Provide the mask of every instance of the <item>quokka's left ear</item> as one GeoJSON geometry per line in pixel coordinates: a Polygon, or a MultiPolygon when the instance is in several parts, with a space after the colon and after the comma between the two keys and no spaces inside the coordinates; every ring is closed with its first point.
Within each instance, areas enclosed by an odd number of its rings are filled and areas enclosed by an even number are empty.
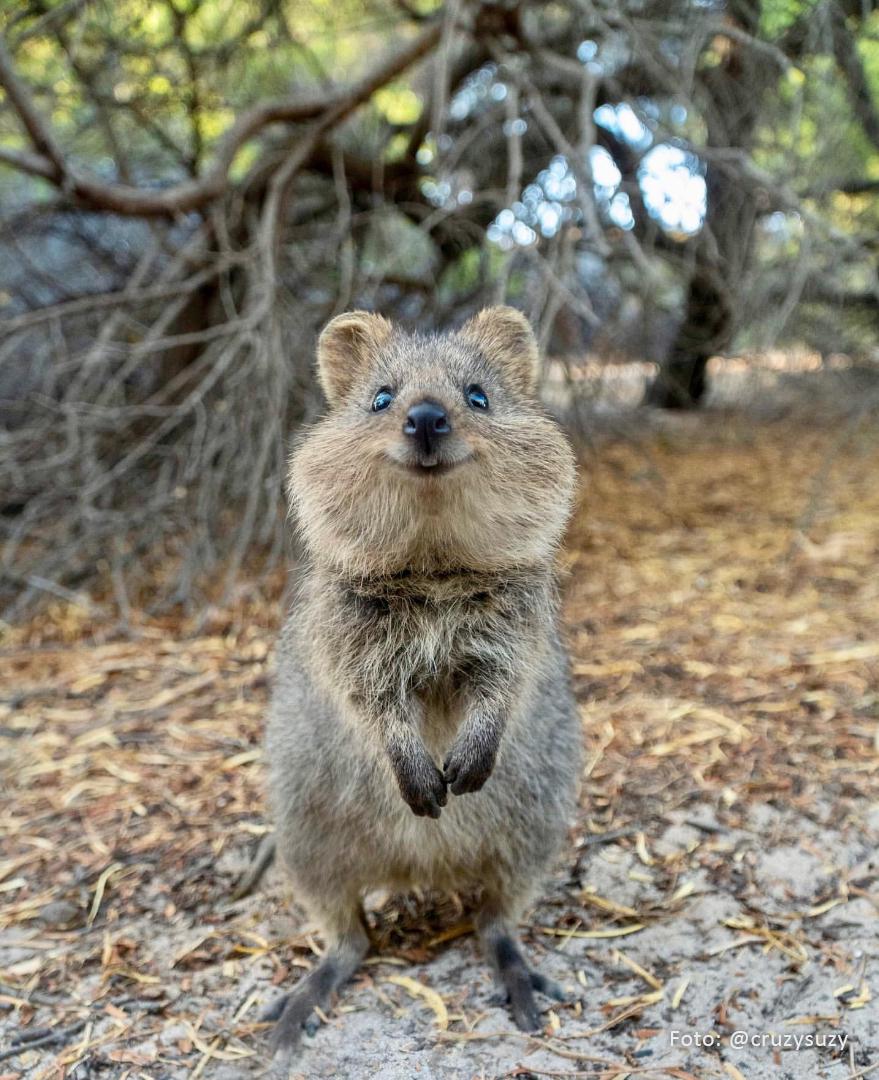
{"type": "Polygon", "coordinates": [[[462,327],[459,334],[477,347],[483,354],[487,362],[496,367],[501,374],[514,388],[527,395],[532,395],[536,390],[539,367],[538,345],[530,323],[520,311],[508,306],[497,306],[482,310],[462,327]]]}
{"type": "Polygon", "coordinates": [[[376,355],[390,337],[393,329],[391,323],[379,315],[363,311],[351,311],[339,315],[329,322],[319,337],[317,349],[319,378],[330,406],[334,407],[342,401],[364,369],[371,365],[376,355]]]}

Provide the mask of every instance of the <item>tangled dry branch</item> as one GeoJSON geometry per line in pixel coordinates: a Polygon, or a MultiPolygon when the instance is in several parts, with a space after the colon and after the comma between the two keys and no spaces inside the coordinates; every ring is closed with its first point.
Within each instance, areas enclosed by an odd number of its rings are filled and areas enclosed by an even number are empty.
{"type": "Polygon", "coordinates": [[[0,487],[7,493],[1,568],[14,598],[6,614],[15,614],[42,592],[68,598],[98,569],[115,590],[109,599],[123,615],[132,608],[127,583],[139,581],[138,567],[147,557],[167,562],[167,598],[188,599],[195,576],[223,556],[225,581],[231,584],[252,547],[275,559],[282,543],[282,486],[287,435],[309,408],[311,326],[290,296],[308,288],[315,266],[332,264],[336,254],[307,222],[316,209],[314,195],[299,208],[287,206],[293,181],[326,136],[374,93],[435,47],[442,27],[432,25],[349,89],[320,99],[262,103],[241,116],[223,139],[208,170],[196,180],[157,191],[104,183],[76,172],[65,159],[0,45],[0,78],[34,145],[25,167],[52,181],[77,203],[124,214],[175,219],[152,224],[152,240],[122,291],[74,300],[9,319],[0,331],[0,363],[31,358],[29,394],[8,406],[14,414],[1,436],[0,487]],[[241,145],[268,124],[309,121],[270,165],[260,206],[247,206],[227,188],[229,167],[241,145]],[[183,219],[184,243],[179,240],[181,214],[212,203],[203,217],[183,219]]]}

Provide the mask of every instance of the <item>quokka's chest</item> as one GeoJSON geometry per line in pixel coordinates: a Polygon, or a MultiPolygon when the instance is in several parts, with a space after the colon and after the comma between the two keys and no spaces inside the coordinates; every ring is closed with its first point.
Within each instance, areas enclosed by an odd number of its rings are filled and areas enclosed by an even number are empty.
{"type": "Polygon", "coordinates": [[[349,643],[354,654],[383,660],[390,665],[436,677],[452,675],[456,669],[473,661],[490,645],[494,646],[517,633],[516,619],[488,601],[478,597],[467,602],[442,602],[392,598],[370,598],[365,602],[358,597],[351,612],[351,634],[349,643]]]}
{"type": "Polygon", "coordinates": [[[438,691],[444,694],[481,677],[479,673],[513,674],[524,652],[538,645],[552,602],[548,582],[484,585],[479,580],[453,581],[416,589],[409,580],[378,589],[361,583],[345,583],[313,591],[305,640],[315,664],[357,697],[438,691]]]}

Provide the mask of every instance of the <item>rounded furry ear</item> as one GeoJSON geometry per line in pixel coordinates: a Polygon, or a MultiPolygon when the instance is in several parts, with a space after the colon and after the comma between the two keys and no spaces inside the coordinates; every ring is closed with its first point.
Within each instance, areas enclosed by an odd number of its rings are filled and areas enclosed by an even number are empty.
{"type": "Polygon", "coordinates": [[[539,365],[538,345],[530,323],[520,311],[508,306],[497,306],[482,310],[462,327],[459,334],[480,349],[488,363],[494,365],[509,381],[513,387],[529,395],[536,391],[539,365]]]}
{"type": "Polygon", "coordinates": [[[332,319],[323,330],[318,340],[317,351],[319,381],[331,406],[337,404],[350,389],[360,371],[369,365],[375,354],[387,341],[392,331],[392,324],[380,315],[358,310],[341,314],[332,319]]]}

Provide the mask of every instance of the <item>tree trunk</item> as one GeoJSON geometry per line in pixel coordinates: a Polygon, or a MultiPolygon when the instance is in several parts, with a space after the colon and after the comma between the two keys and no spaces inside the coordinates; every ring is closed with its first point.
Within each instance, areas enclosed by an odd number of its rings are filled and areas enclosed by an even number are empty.
{"type": "MultiPolygon", "coordinates": [[[[646,403],[667,408],[688,409],[696,407],[707,390],[706,368],[710,357],[727,348],[737,328],[739,313],[739,292],[750,253],[756,214],[753,194],[733,168],[709,161],[706,171],[707,209],[703,228],[697,239],[692,271],[688,284],[684,317],[667,356],[646,394],[646,403]]],[[[724,51],[721,62],[703,72],[701,82],[706,101],[707,148],[749,150],[759,115],[762,93],[775,73],[772,65],[742,42],[722,38],[724,51]]],[[[732,0],[726,13],[729,20],[746,34],[757,35],[760,15],[760,0],[732,0]]]]}
{"type": "Polygon", "coordinates": [[[727,344],[731,335],[732,317],[726,285],[716,263],[705,251],[706,245],[700,243],[688,287],[685,315],[659,372],[648,388],[646,400],[648,404],[671,409],[686,409],[695,407],[702,398],[707,387],[706,369],[709,358],[727,344]]]}

